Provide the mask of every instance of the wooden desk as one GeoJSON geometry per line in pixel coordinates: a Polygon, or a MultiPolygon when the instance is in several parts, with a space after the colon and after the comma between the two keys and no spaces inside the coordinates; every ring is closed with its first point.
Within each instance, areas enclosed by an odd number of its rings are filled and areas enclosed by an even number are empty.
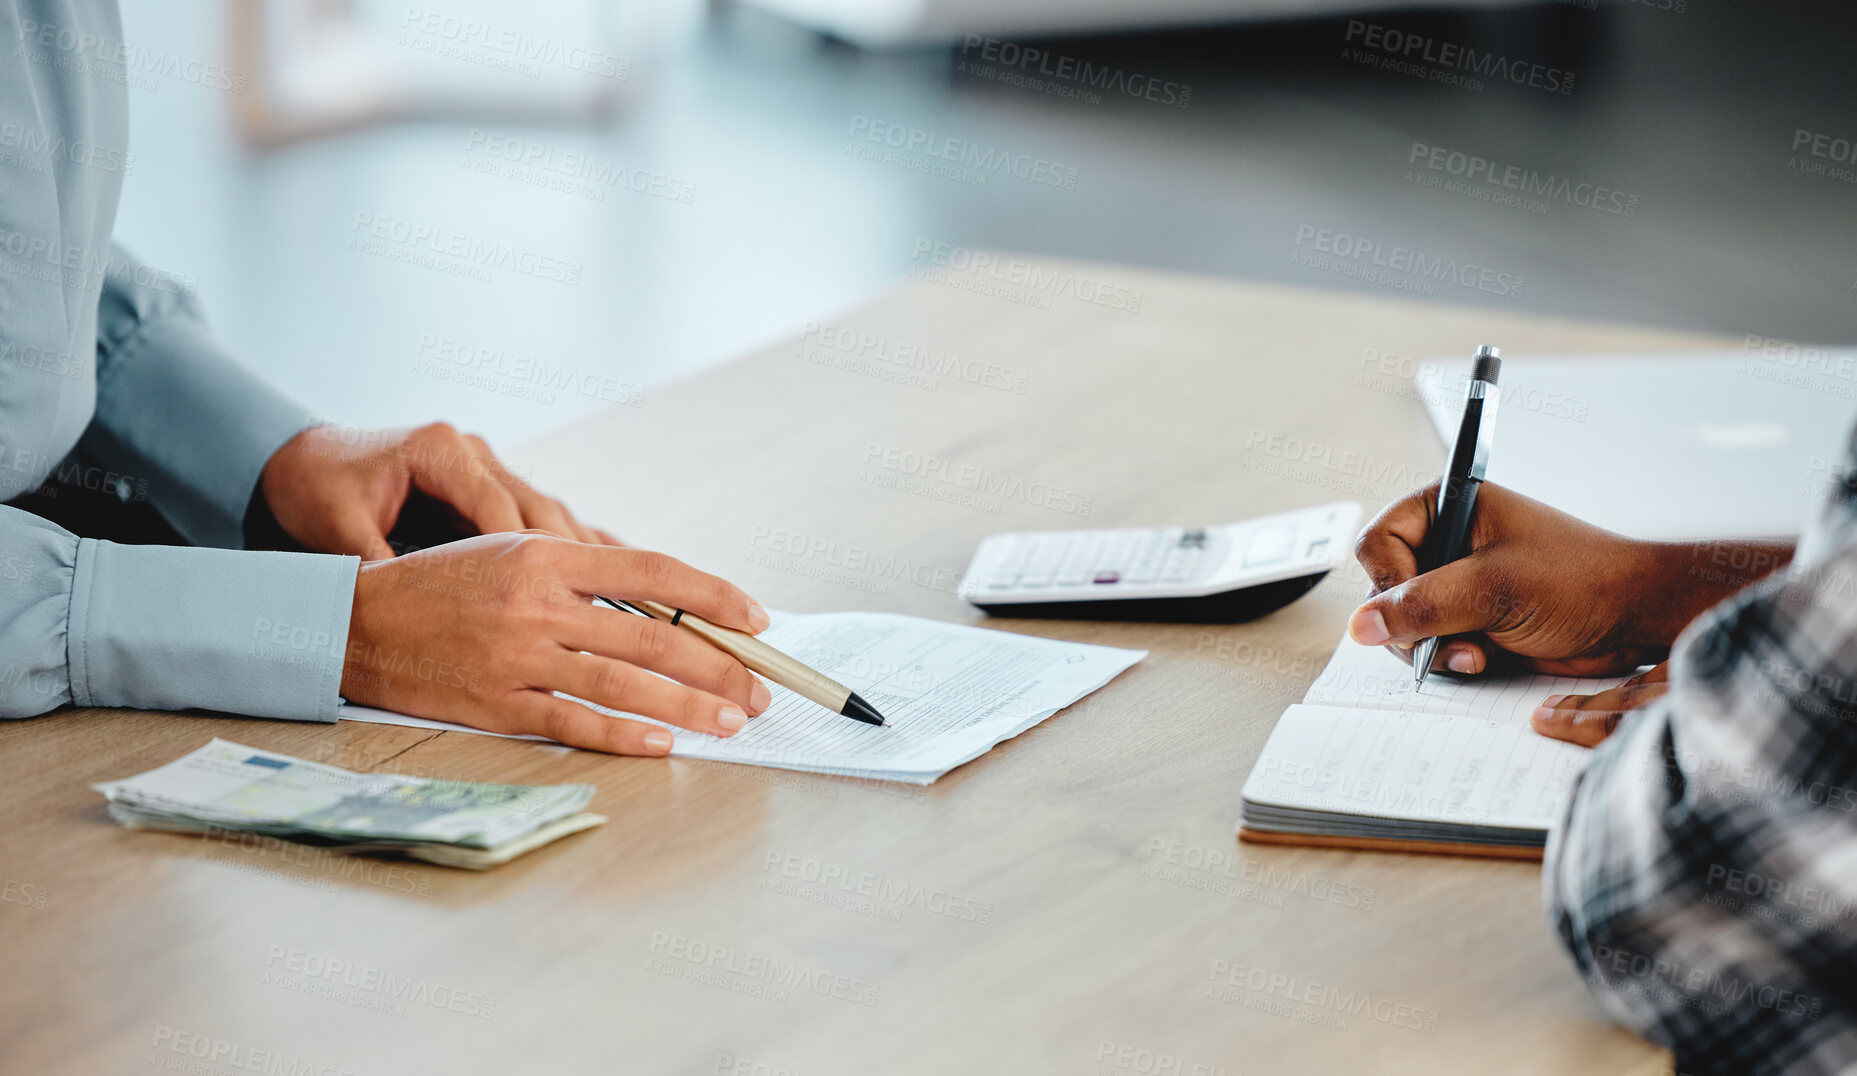
{"type": "MultiPolygon", "coordinates": [[[[1239,846],[1232,837],[1240,786],[1275,719],[1320,669],[1364,584],[1342,571],[1306,599],[1258,623],[1225,628],[991,621],[1004,629],[1150,649],[1147,660],[1094,696],[924,790],[689,761],[624,760],[472,735],[102,711],[68,713],[0,727],[0,954],[0,1072],[143,1073],[207,1053],[207,1072],[300,1063],[319,1073],[935,1073],[1274,1074],[1340,1072],[1653,1073],[1664,1056],[1607,1024],[1545,928],[1534,865],[1239,846]],[[521,782],[590,781],[612,823],[484,875],[117,829],[88,785],[169,761],[214,735],[354,767],[521,782]]],[[[1660,332],[1074,264],[1042,265],[1140,293],[1136,313],[970,275],[912,281],[837,326],[871,338],[861,359],[825,330],[670,388],[514,454],[585,517],[738,580],[769,605],[794,609],[870,608],[982,623],[951,589],[980,537],[1007,528],[1224,520],[1352,496],[1375,508],[1436,472],[1443,456],[1399,363],[1497,341],[1511,354],[1721,344],[1660,332]]]]}

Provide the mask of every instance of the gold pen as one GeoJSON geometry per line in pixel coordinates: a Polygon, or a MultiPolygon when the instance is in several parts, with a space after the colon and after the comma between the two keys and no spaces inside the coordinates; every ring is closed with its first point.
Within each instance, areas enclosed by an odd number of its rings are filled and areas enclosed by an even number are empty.
{"type": "Polygon", "coordinates": [[[751,635],[711,623],[696,615],[655,602],[642,600],[616,600],[597,595],[598,600],[614,608],[628,611],[690,631],[711,645],[735,658],[750,670],[836,713],[876,726],[886,726],[885,718],[865,700],[845,686],[751,635]]]}

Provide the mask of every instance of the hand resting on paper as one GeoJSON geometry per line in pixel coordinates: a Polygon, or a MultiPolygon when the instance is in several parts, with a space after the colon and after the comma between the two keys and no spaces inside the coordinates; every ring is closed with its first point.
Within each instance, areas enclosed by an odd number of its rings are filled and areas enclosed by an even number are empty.
{"type": "Polygon", "coordinates": [[[361,565],[357,578],[340,692],[352,702],[499,732],[539,734],[572,746],[630,755],[666,755],[672,746],[672,733],[646,723],[612,717],[553,695],[558,691],[608,707],[714,735],[731,736],[771,704],[770,690],[735,659],[668,624],[589,604],[593,595],[658,601],[734,629],[757,634],[770,625],[767,612],[737,587],[658,552],[573,541],[539,530],[479,536],[361,565]]]}
{"type": "Polygon", "coordinates": [[[321,425],[302,432],[277,451],[263,469],[259,492],[282,534],[309,550],[360,556],[340,691],[348,701],[499,732],[539,734],[578,747],[623,754],[665,755],[673,734],[646,723],[615,718],[554,696],[555,691],[697,731],[730,737],[770,704],[770,690],[734,659],[671,626],[588,604],[593,595],[656,600],[739,630],[758,632],[769,624],[766,611],[736,587],[664,555],[625,547],[609,533],[581,522],[560,502],[536,490],[502,463],[481,439],[439,422],[415,429],[368,431],[321,425]],[[426,533],[405,548],[424,547],[397,557],[390,538],[404,524],[426,533]]]}
{"type": "Polygon", "coordinates": [[[1535,731],[1545,736],[1589,747],[1596,746],[1616,730],[1626,713],[1643,707],[1663,696],[1668,691],[1668,663],[1664,661],[1608,690],[1589,695],[1555,695],[1547,697],[1531,717],[1531,725],[1535,731]]]}

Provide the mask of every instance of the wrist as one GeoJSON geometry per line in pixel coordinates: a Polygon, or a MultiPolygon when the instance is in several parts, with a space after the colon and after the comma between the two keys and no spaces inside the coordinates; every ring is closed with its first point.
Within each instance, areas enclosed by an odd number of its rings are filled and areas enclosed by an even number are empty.
{"type": "Polygon", "coordinates": [[[1628,613],[1627,644],[1667,650],[1695,612],[1686,596],[1694,587],[1689,575],[1690,564],[1687,547],[1680,544],[1643,541],[1626,539],[1627,549],[1624,559],[1625,573],[1616,583],[1628,613]]]}
{"type": "Polygon", "coordinates": [[[362,563],[357,571],[351,607],[347,640],[344,647],[340,694],[352,702],[372,705],[379,703],[383,677],[369,664],[368,655],[375,649],[370,628],[370,614],[373,610],[372,599],[381,565],[362,563]]]}
{"type": "Polygon", "coordinates": [[[266,461],[261,469],[257,486],[257,495],[268,498],[285,491],[299,476],[301,457],[313,451],[311,443],[324,427],[320,425],[312,425],[301,430],[278,447],[266,461]]]}
{"type": "Polygon", "coordinates": [[[1632,576],[1626,580],[1628,602],[1633,609],[1638,643],[1668,647],[1697,616],[1721,601],[1790,563],[1792,552],[1791,543],[1721,540],[1694,542],[1631,542],[1632,576]]]}

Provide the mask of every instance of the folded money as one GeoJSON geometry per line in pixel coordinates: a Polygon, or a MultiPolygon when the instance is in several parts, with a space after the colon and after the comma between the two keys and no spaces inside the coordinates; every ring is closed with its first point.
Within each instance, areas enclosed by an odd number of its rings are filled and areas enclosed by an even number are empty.
{"type": "Polygon", "coordinates": [[[108,797],[110,815],[125,826],[183,832],[248,831],[323,846],[344,853],[397,853],[448,866],[485,870],[559,838],[605,822],[605,816],[582,812],[594,790],[586,784],[532,786],[446,781],[395,774],[357,773],[216,739],[187,756],[137,776],[91,786],[108,797]]]}

